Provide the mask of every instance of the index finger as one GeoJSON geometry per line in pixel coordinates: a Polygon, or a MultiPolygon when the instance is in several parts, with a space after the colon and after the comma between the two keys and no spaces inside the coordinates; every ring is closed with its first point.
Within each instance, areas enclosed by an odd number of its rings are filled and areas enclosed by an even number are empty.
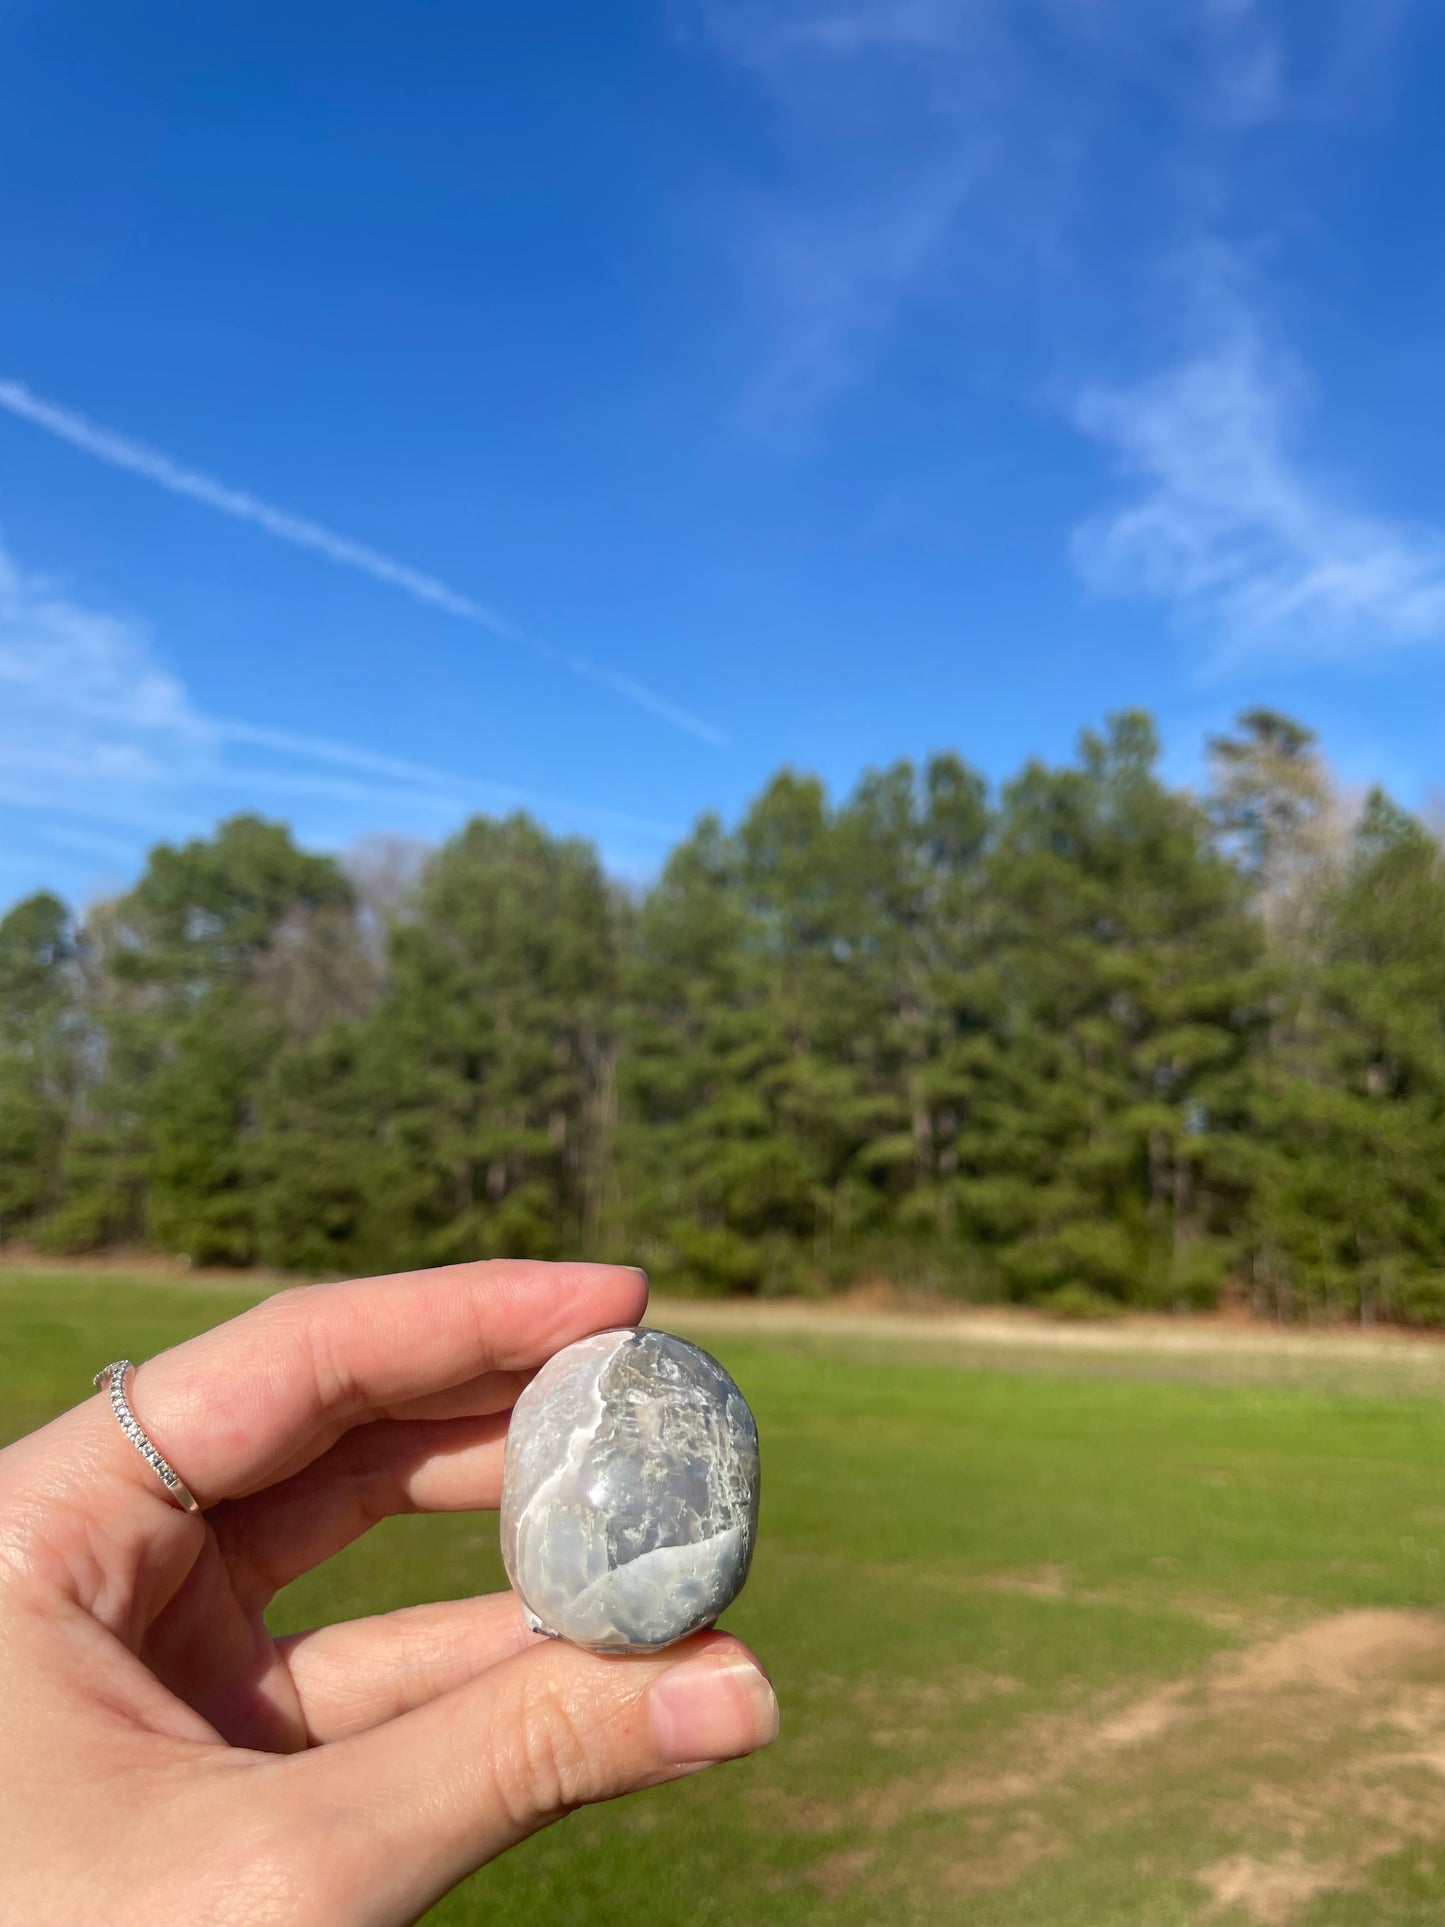
{"type": "MultiPolygon", "coordinates": [[[[130,1383],[136,1419],[203,1505],[254,1491],[298,1470],[354,1424],[491,1372],[531,1371],[564,1345],[598,1330],[637,1323],[646,1305],[647,1279],[639,1270],[617,1266],[496,1260],[341,1283],[306,1286],[281,1292],[240,1316],[145,1362],[130,1383]]],[[[102,1396],[66,1415],[58,1426],[100,1426],[119,1472],[164,1498],[158,1480],[120,1432],[102,1396]]]]}

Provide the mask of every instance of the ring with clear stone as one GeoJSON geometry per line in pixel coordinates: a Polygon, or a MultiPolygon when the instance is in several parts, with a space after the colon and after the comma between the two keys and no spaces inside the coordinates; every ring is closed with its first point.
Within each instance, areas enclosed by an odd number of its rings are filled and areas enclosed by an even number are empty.
{"type": "Polygon", "coordinates": [[[136,1369],[132,1361],[122,1359],[112,1362],[96,1374],[93,1382],[96,1388],[107,1390],[112,1410],[122,1430],[131,1443],[157,1474],[170,1496],[183,1511],[199,1513],[200,1507],[196,1499],[168,1462],[153,1444],[131,1409],[127,1394],[127,1386],[136,1369]]]}

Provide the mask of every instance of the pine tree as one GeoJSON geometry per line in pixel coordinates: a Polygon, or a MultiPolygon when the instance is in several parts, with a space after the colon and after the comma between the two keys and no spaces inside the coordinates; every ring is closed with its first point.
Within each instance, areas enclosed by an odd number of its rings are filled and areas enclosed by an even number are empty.
{"type": "Polygon", "coordinates": [[[995,1048],[980,1057],[980,1103],[960,1146],[964,1208],[983,1237],[998,1241],[1004,1275],[1015,1292],[1028,1296],[1076,1288],[1113,1299],[1189,1297],[1217,1285],[1226,1257],[1215,1241],[1227,1226],[1223,1202],[1229,1140],[1243,1100],[1241,1077],[1259,1012],[1258,937],[1245,914],[1240,879],[1214,850],[1204,815],[1156,776],[1157,743],[1147,717],[1129,711],[1081,739],[1080,767],[1053,771],[1032,764],[1005,792],[990,865],[997,924],[990,947],[998,984],[995,1048]]]}
{"type": "Polygon", "coordinates": [[[98,1069],[69,1149],[67,1195],[47,1227],[50,1241],[70,1248],[143,1236],[197,1261],[247,1262],[256,1255],[258,1192],[254,1154],[260,1087],[282,1032],[274,1002],[257,988],[267,960],[311,917],[350,902],[350,887],[333,860],[300,852],[284,827],[241,815],[220,825],[212,839],[156,848],[136,888],[97,912],[86,929],[98,1069]]]}
{"type": "Polygon", "coordinates": [[[427,862],[408,911],[390,933],[386,986],[361,1043],[361,1092],[381,1137],[388,1223],[368,1236],[374,1251],[388,1245],[397,1262],[420,1263],[492,1255],[553,1256],[597,1247],[601,1237],[613,1132],[616,988],[621,908],[590,847],[579,840],[559,840],[520,814],[502,822],[477,817],[427,862]]]}
{"type": "Polygon", "coordinates": [[[17,903],[0,921],[0,1241],[24,1234],[60,1202],[65,1141],[79,1068],[80,1037],[75,1014],[74,937],[68,912],[55,896],[43,892],[17,903]]]}
{"type": "Polygon", "coordinates": [[[783,1233],[791,1278],[793,1246],[807,1230],[807,1211],[789,1223],[788,1212],[807,1191],[806,1175],[794,1169],[761,1086],[787,1062],[787,1047],[767,998],[768,958],[765,943],[749,918],[737,842],[709,815],[674,853],[640,909],[628,962],[622,1078],[622,1221],[645,1265],[709,1288],[756,1291],[770,1271],[769,1235],[783,1233]]]}
{"type": "Polygon", "coordinates": [[[1255,1132],[1271,1146],[1265,1173],[1252,1198],[1251,1229],[1258,1262],[1275,1309],[1285,1316],[1316,1310],[1371,1322],[1378,1316],[1439,1317],[1445,1309],[1445,1196],[1438,1181],[1438,1149],[1445,1126],[1445,868],[1437,845],[1414,820],[1377,790],[1369,798],[1337,881],[1320,906],[1316,946],[1308,958],[1296,961],[1274,1044],[1261,1073],[1255,1132]]]}

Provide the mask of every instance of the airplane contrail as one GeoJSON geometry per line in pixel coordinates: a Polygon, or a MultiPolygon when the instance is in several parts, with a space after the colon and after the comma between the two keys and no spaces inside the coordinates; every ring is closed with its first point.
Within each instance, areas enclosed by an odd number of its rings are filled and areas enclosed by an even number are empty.
{"type": "Polygon", "coordinates": [[[727,747],[729,739],[720,729],[673,703],[634,678],[597,666],[578,654],[560,652],[529,635],[504,615],[432,576],[308,518],[291,513],[104,426],[72,410],[33,394],[23,383],[0,377],[0,408],[107,465],[134,474],[170,492],[257,527],[278,540],[357,571],[565,668],[569,673],[606,686],[630,702],[714,747],[727,747]]]}
{"type": "Polygon", "coordinates": [[[207,727],[223,740],[389,778],[408,786],[412,794],[432,792],[447,800],[482,790],[517,807],[555,811],[580,810],[587,817],[633,831],[675,839],[682,833],[677,824],[597,805],[577,805],[574,800],[542,794],[505,783],[486,782],[363,749],[349,744],[226,719],[207,722],[207,727]]]}

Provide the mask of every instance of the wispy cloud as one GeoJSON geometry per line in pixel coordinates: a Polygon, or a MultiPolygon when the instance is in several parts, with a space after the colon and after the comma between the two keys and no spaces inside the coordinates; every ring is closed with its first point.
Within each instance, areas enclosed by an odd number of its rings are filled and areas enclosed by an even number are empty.
{"type": "Polygon", "coordinates": [[[32,780],[43,795],[51,784],[83,783],[99,791],[113,786],[138,791],[195,773],[212,750],[215,736],[195,710],[181,684],[156,661],[141,630],[108,614],[79,606],[42,579],[24,573],[0,547],[0,770],[13,786],[16,776],[32,780]]]}
{"type": "Polygon", "coordinates": [[[809,424],[823,406],[866,374],[886,335],[932,275],[943,271],[954,227],[985,173],[994,129],[976,106],[991,0],[866,0],[866,4],[798,4],[798,0],[703,0],[693,13],[694,42],[747,73],[774,109],[782,177],[767,189],[747,194],[738,218],[746,276],[771,341],[747,390],[742,411],[750,428],[787,440],[809,424]]]}
{"type": "Polygon", "coordinates": [[[1178,246],[1182,236],[1235,203],[1243,141],[1265,124],[1338,113],[1388,38],[1407,0],[1381,0],[1378,9],[1332,0],[1301,10],[1277,0],[733,0],[691,0],[692,41],[749,75],[772,112],[768,185],[745,196],[744,251],[752,292],[770,321],[772,346],[747,401],[750,422],[791,432],[869,372],[893,328],[928,298],[949,301],[963,326],[1004,262],[1048,278],[1038,298],[1065,307],[1067,274],[1085,267],[1090,296],[1178,246]],[[1120,129],[1139,125],[1139,99],[1148,99],[1154,146],[1145,192],[1131,193],[1129,222],[1114,219],[1120,129]]]}
{"type": "Polygon", "coordinates": [[[831,398],[850,387],[865,372],[880,343],[931,267],[943,258],[955,220],[972,191],[980,165],[972,155],[949,157],[903,186],[890,187],[845,210],[827,209],[773,223],[758,246],[758,261],[780,321],[777,345],[747,393],[743,411],[750,425],[787,432],[806,422],[831,398]]]}
{"type": "Polygon", "coordinates": [[[1101,592],[1163,601],[1230,655],[1271,647],[1315,654],[1334,654],[1445,637],[1445,535],[1375,513],[1353,500],[1310,459],[1303,436],[1310,386],[1297,360],[1270,341],[1241,301],[1225,296],[1212,302],[1211,339],[1196,352],[1133,386],[1087,388],[1072,408],[1076,425],[1108,447],[1132,490],[1119,505],[1084,522],[1073,538],[1073,556],[1086,579],[1101,592]]]}
{"type": "Polygon", "coordinates": [[[1201,0],[1199,28],[1205,60],[1206,83],[1200,105],[1225,121],[1245,127],[1264,123],[1284,111],[1287,102],[1286,49],[1271,8],[1261,0],[1201,0]]]}
{"type": "Polygon", "coordinates": [[[138,861],[149,840],[199,833],[224,811],[280,799],[305,832],[328,839],[384,825],[431,836],[442,833],[473,811],[529,810],[557,826],[588,831],[634,866],[638,850],[659,851],[677,832],[677,826],[599,805],[464,776],[345,742],[205,713],[157,656],[144,626],[86,605],[20,566],[0,545],[0,841],[13,848],[25,835],[76,853],[138,861]]]}
{"type": "Polygon", "coordinates": [[[728,55],[772,80],[796,89],[802,84],[793,70],[799,58],[811,54],[844,57],[903,50],[932,52],[956,50],[999,10],[1000,0],[703,0],[696,13],[703,31],[728,55]]]}
{"type": "Polygon", "coordinates": [[[485,604],[430,575],[366,545],[230,485],[33,392],[19,381],[0,377],[0,409],[113,468],[128,472],[169,492],[260,529],[278,541],[315,554],[397,590],[416,601],[485,630],[499,640],[527,650],[540,659],[607,686],[628,701],[715,748],[727,746],[726,733],[629,676],[597,667],[576,653],[557,650],[485,604]]]}

